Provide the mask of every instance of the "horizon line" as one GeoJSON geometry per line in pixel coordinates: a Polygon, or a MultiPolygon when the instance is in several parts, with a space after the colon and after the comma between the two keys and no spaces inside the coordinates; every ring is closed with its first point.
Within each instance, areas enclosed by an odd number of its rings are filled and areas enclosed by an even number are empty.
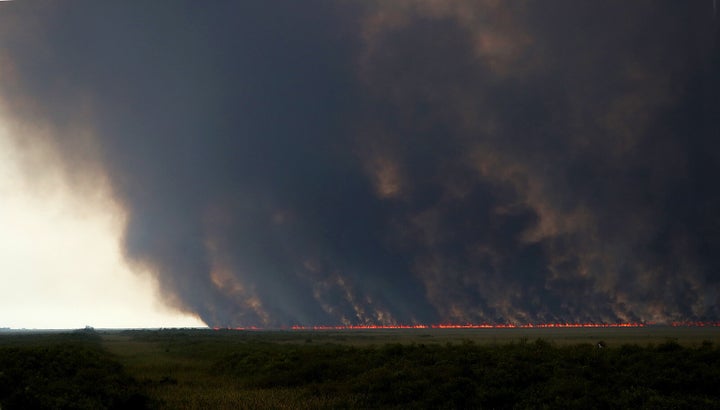
{"type": "Polygon", "coordinates": [[[27,331],[47,331],[51,332],[74,331],[103,331],[142,330],[212,330],[217,331],[224,330],[247,331],[301,331],[324,330],[402,330],[425,329],[534,329],[561,328],[629,328],[658,327],[720,327],[720,321],[675,321],[671,322],[628,322],[606,323],[557,322],[543,323],[527,323],[517,324],[511,323],[499,324],[483,323],[475,324],[471,323],[461,324],[448,323],[430,324],[409,324],[378,325],[370,324],[346,325],[298,325],[269,327],[251,326],[195,326],[167,327],[163,326],[151,327],[99,327],[87,326],[79,328],[28,328],[0,327],[0,332],[27,331]]]}

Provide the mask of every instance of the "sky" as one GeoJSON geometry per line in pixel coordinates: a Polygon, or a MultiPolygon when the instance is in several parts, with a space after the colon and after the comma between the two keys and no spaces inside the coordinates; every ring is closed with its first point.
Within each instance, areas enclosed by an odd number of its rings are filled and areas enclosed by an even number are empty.
{"type": "Polygon", "coordinates": [[[0,5],[0,160],[0,327],[72,327],[90,324],[125,327],[188,326],[259,327],[465,323],[629,322],[720,321],[720,100],[720,31],[713,1],[575,1],[419,0],[375,1],[222,1],[200,7],[196,2],[6,2],[0,5]]]}
{"type": "MultiPolygon", "coordinates": [[[[82,195],[75,193],[56,173],[57,169],[48,166],[42,172],[51,174],[38,179],[29,177],[32,172],[23,159],[24,150],[8,134],[15,132],[26,135],[27,131],[11,130],[0,121],[0,241],[0,327],[35,329],[63,329],[95,326],[107,328],[158,327],[192,327],[205,326],[196,315],[178,312],[162,303],[157,296],[158,285],[151,275],[133,272],[122,257],[119,239],[125,216],[122,211],[108,196],[107,187],[99,184],[93,190],[82,195]]],[[[42,158],[48,156],[35,153],[42,158]]]]}

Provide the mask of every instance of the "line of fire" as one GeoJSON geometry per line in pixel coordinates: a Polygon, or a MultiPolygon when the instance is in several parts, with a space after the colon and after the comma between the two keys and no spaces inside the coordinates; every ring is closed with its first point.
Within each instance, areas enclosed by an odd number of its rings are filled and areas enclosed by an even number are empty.
{"type": "Polygon", "coordinates": [[[247,327],[213,327],[213,330],[254,330],[258,331],[269,330],[289,330],[293,331],[330,330],[342,331],[343,330],[391,330],[414,329],[521,329],[544,328],[640,328],[652,326],[691,327],[720,327],[720,322],[702,322],[695,321],[691,322],[673,322],[660,324],[660,323],[643,322],[621,323],[544,323],[508,324],[418,324],[402,325],[404,324],[392,325],[342,325],[334,326],[322,325],[306,326],[296,325],[288,327],[270,328],[266,328],[253,326],[247,327]]]}

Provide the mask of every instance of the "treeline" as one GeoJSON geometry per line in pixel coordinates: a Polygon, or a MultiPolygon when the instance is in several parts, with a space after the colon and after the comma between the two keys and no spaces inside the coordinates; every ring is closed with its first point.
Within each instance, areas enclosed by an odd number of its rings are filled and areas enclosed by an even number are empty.
{"type": "Polygon", "coordinates": [[[126,374],[121,365],[108,353],[102,349],[97,335],[90,331],[83,331],[70,335],[32,336],[23,336],[7,339],[0,346],[0,406],[3,410],[22,409],[141,409],[148,408],[150,401],[136,380],[126,374]]]}
{"type": "Polygon", "coordinates": [[[697,348],[688,348],[671,341],[659,345],[643,347],[632,345],[610,348],[599,345],[554,346],[542,340],[484,347],[470,342],[452,345],[394,344],[379,347],[357,347],[333,345],[297,345],[249,343],[218,362],[214,368],[234,379],[245,388],[305,388],[309,395],[345,397],[347,407],[480,408],[686,408],[691,409],[720,408],[720,350],[708,342],[697,348]]]}

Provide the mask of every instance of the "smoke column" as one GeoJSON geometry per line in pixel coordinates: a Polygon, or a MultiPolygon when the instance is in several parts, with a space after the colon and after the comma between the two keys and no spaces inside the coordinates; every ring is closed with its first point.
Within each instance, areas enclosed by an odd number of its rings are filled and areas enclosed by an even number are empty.
{"type": "Polygon", "coordinates": [[[354,324],[594,322],[720,320],[720,196],[716,187],[720,169],[720,53],[717,27],[702,4],[667,1],[552,2],[436,1],[403,0],[392,2],[293,1],[221,3],[200,7],[190,1],[167,4],[36,3],[10,2],[0,6],[0,92],[6,111],[19,122],[42,124],[49,131],[24,143],[52,145],[59,152],[69,176],[79,179],[99,168],[107,173],[115,198],[129,215],[123,238],[125,258],[157,275],[167,301],[215,326],[269,326],[354,324]],[[73,133],[78,125],[92,131],[90,141],[73,133]]]}

